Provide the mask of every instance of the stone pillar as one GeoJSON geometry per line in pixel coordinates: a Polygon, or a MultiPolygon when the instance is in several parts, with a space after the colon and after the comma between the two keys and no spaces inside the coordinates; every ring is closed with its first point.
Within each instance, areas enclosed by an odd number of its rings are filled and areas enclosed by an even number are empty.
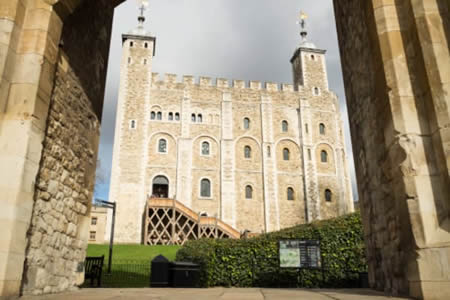
{"type": "Polygon", "coordinates": [[[223,96],[221,117],[222,121],[221,157],[221,215],[220,217],[225,223],[230,224],[234,227],[236,226],[236,217],[235,180],[234,174],[235,162],[235,156],[233,136],[233,111],[232,107],[233,105],[231,95],[230,93],[224,93],[223,96]]]}
{"type": "Polygon", "coordinates": [[[181,104],[181,136],[177,142],[178,151],[177,164],[177,200],[192,209],[192,140],[190,137],[191,115],[191,97],[190,92],[186,90],[181,104]]]}
{"type": "Polygon", "coordinates": [[[261,151],[263,158],[262,157],[263,169],[264,205],[265,213],[265,231],[268,232],[279,230],[280,228],[279,202],[278,195],[278,184],[276,161],[277,154],[273,139],[273,126],[271,97],[266,96],[262,96],[261,101],[262,143],[262,147],[261,151]],[[270,147],[270,156],[269,153],[268,147],[270,147]]]}
{"type": "Polygon", "coordinates": [[[2,229],[0,240],[0,297],[18,296],[20,290],[27,243],[27,231],[29,227],[33,208],[34,187],[42,152],[50,98],[53,86],[54,74],[62,25],[62,21],[54,12],[51,5],[43,1],[8,0],[0,2],[0,165],[2,170],[0,174],[0,186],[2,214],[0,216],[0,225],[2,229]]]}
{"type": "Polygon", "coordinates": [[[318,193],[318,185],[316,165],[316,158],[314,154],[314,145],[312,137],[312,126],[309,101],[300,99],[299,104],[300,108],[298,112],[299,116],[299,133],[300,141],[299,145],[302,145],[303,164],[304,170],[304,176],[305,214],[305,221],[310,222],[320,218],[320,201],[318,193]]]}
{"type": "Polygon", "coordinates": [[[450,240],[449,161],[450,146],[449,97],[449,5],[448,1],[429,0],[425,1],[387,0],[378,1],[334,0],[352,134],[358,183],[367,250],[371,286],[391,293],[408,295],[421,299],[445,299],[450,293],[450,240]]]}

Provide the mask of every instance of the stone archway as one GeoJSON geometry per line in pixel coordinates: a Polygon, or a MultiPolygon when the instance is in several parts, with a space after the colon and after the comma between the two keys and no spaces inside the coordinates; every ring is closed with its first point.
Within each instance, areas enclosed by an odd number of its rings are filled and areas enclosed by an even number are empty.
{"type": "MultiPolygon", "coordinates": [[[[396,294],[406,294],[420,298],[435,299],[449,293],[450,220],[449,179],[450,160],[449,109],[450,80],[448,75],[450,30],[448,1],[374,0],[334,0],[338,32],[357,171],[358,184],[365,232],[371,286],[396,294]]],[[[3,232],[0,251],[0,295],[4,297],[17,295],[21,289],[27,293],[42,293],[65,290],[80,281],[79,263],[83,261],[86,239],[83,235],[86,218],[89,214],[97,147],[113,9],[123,1],[51,0],[9,0],[0,2],[0,164],[2,168],[0,184],[2,210],[6,213],[0,216],[3,232]]]]}
{"type": "Polygon", "coordinates": [[[162,176],[161,175],[155,177],[152,182],[152,193],[151,197],[158,198],[168,198],[169,196],[169,181],[166,176],[162,176]]]}

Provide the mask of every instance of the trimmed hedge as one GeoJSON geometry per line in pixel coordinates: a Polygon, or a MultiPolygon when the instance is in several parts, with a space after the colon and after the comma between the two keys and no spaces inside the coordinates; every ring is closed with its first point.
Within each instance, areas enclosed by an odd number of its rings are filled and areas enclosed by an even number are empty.
{"type": "Polygon", "coordinates": [[[200,277],[200,287],[223,286],[252,287],[358,287],[358,273],[367,271],[364,253],[365,249],[363,238],[363,232],[359,212],[338,218],[301,225],[249,239],[244,240],[222,239],[224,240],[205,239],[187,242],[177,253],[176,261],[190,261],[200,264],[201,268],[200,277]],[[279,268],[278,243],[279,239],[297,239],[320,240],[324,270],[296,270],[279,268]]]}

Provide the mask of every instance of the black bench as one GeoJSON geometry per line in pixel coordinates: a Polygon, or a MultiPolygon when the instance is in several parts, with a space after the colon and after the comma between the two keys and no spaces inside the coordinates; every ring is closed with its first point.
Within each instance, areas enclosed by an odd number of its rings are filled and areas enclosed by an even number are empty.
{"type": "Polygon", "coordinates": [[[101,279],[104,260],[104,255],[100,257],[86,257],[85,264],[85,281],[90,278],[91,282],[90,283],[92,287],[94,284],[94,279],[97,279],[97,286],[100,287],[101,285],[101,279]]]}

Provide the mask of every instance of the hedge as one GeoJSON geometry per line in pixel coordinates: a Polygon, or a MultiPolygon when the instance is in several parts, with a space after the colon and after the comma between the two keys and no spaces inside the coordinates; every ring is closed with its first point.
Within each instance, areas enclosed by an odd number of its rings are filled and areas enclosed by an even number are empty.
{"type": "Polygon", "coordinates": [[[358,273],[367,271],[364,253],[365,250],[361,220],[359,213],[354,213],[339,218],[315,222],[294,227],[248,239],[237,240],[229,239],[218,240],[210,239],[205,239],[187,242],[177,253],[176,261],[190,261],[200,264],[200,287],[221,286],[254,287],[358,287],[358,273]],[[320,240],[324,270],[296,270],[279,268],[278,243],[279,239],[295,239],[320,240]]]}

